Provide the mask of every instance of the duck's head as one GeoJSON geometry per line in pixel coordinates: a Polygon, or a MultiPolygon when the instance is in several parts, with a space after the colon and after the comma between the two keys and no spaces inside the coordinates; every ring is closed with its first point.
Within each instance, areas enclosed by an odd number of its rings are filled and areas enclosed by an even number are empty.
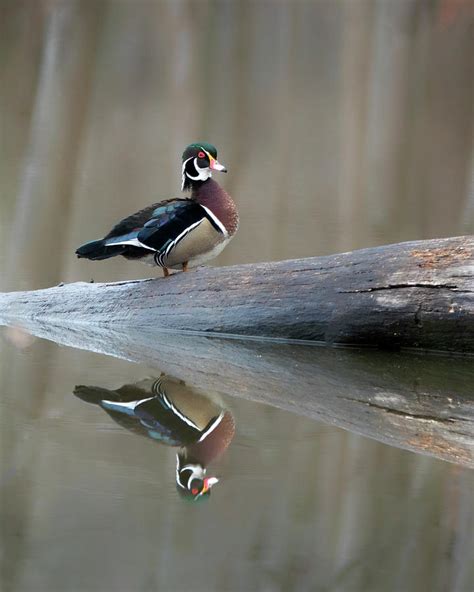
{"type": "Polygon", "coordinates": [[[182,497],[190,501],[198,501],[204,499],[210,495],[210,489],[220,480],[215,477],[210,477],[206,476],[206,469],[202,464],[194,462],[186,462],[184,455],[178,452],[177,457],[176,480],[177,489],[182,497]]]}
{"type": "Polygon", "coordinates": [[[188,146],[183,153],[182,158],[182,190],[184,191],[209,179],[212,175],[212,171],[228,172],[226,167],[219,163],[217,159],[217,149],[211,144],[204,142],[196,142],[188,146]]]}

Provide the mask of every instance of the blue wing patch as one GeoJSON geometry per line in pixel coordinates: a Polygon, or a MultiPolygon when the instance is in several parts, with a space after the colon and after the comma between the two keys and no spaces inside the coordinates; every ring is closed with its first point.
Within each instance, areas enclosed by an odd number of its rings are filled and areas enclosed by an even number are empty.
{"type": "Polygon", "coordinates": [[[106,240],[105,244],[108,246],[116,244],[122,244],[125,242],[131,241],[137,238],[138,234],[138,231],[134,231],[127,234],[120,235],[115,237],[112,237],[106,240]]]}

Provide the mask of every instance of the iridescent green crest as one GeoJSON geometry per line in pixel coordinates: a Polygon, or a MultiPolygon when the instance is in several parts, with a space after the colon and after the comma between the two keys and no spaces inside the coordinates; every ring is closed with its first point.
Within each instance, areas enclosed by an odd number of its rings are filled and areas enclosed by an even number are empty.
{"type": "Polygon", "coordinates": [[[182,156],[184,161],[189,155],[202,148],[206,151],[212,156],[217,159],[217,151],[216,147],[209,143],[205,142],[196,142],[187,146],[182,156]]]}

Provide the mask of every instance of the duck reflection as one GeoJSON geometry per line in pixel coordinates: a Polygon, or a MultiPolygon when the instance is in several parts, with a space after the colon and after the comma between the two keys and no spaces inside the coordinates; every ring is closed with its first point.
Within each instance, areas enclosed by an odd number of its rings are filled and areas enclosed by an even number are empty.
{"type": "Polygon", "coordinates": [[[209,496],[211,489],[219,480],[214,476],[207,476],[207,465],[223,454],[229,445],[235,433],[235,423],[231,412],[223,407],[222,400],[189,386],[184,382],[167,375],[163,375],[158,378],[146,379],[130,385],[125,385],[116,390],[109,390],[101,387],[77,385],[73,393],[83,401],[100,406],[116,422],[134,433],[149,437],[162,444],[179,448],[177,453],[176,482],[178,491],[184,498],[195,501],[209,496]]]}

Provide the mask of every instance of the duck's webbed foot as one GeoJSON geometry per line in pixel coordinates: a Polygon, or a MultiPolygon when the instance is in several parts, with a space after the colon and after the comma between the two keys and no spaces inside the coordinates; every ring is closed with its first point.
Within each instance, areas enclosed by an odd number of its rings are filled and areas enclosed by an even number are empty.
{"type": "Polygon", "coordinates": [[[187,272],[188,270],[188,263],[187,261],[183,263],[182,264],[182,270],[183,272],[187,272]]]}
{"type": "Polygon", "coordinates": [[[170,274],[169,269],[166,267],[161,268],[163,269],[163,273],[164,277],[168,277],[170,274]]]}

